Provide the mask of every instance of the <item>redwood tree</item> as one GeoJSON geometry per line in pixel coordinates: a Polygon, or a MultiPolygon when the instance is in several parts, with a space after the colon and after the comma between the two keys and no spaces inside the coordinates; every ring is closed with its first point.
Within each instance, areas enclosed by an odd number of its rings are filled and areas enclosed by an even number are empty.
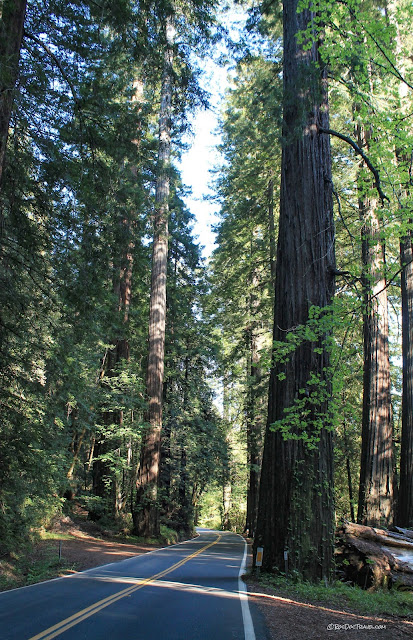
{"type": "MultiPolygon", "coordinates": [[[[381,225],[378,200],[376,193],[377,184],[372,183],[371,176],[366,167],[366,160],[362,159],[358,171],[358,203],[361,222],[362,282],[364,303],[363,320],[364,365],[363,378],[362,442],[357,522],[362,524],[376,526],[389,525],[393,517],[393,435],[391,411],[391,393],[387,289],[386,278],[385,248],[381,225]]],[[[371,151],[372,126],[369,121],[370,113],[362,113],[359,104],[354,105],[355,128],[358,146],[365,154],[371,151]]],[[[371,61],[368,57],[364,62],[365,84],[374,96],[374,86],[371,61]]]]}
{"type": "Polygon", "coordinates": [[[285,0],[283,6],[284,44],[283,76],[284,86],[283,111],[283,137],[279,231],[275,290],[273,363],[270,382],[269,409],[264,448],[257,529],[254,546],[264,546],[263,567],[268,570],[285,570],[284,551],[288,552],[289,567],[310,579],[329,577],[332,571],[333,545],[333,453],[330,411],[330,393],[328,339],[328,313],[325,309],[332,303],[335,267],[330,145],[329,137],[318,129],[328,129],[327,71],[319,56],[318,43],[320,37],[314,13],[308,9],[299,9],[299,0],[285,0]],[[301,40],[297,35],[308,28],[310,35],[301,40]]]}
{"type": "Polygon", "coordinates": [[[400,479],[397,514],[397,524],[406,527],[413,527],[413,256],[411,230],[407,230],[400,244],[400,252],[402,271],[401,285],[402,301],[402,333],[403,381],[401,450],[400,465],[400,479]]]}
{"type": "Polygon", "coordinates": [[[251,316],[251,323],[247,330],[248,351],[247,360],[248,369],[247,374],[248,378],[246,410],[247,452],[247,458],[249,474],[247,492],[247,506],[245,530],[252,538],[255,532],[258,508],[259,485],[263,434],[265,422],[265,404],[261,388],[263,373],[260,364],[260,348],[263,342],[263,336],[258,323],[254,320],[259,317],[259,299],[257,293],[259,289],[259,277],[256,270],[252,276],[252,286],[249,303],[251,316]]]}
{"type": "Polygon", "coordinates": [[[259,481],[259,474],[261,458],[261,445],[262,439],[261,418],[262,416],[257,409],[257,390],[262,374],[258,361],[257,338],[251,330],[250,339],[250,344],[251,350],[248,364],[250,369],[249,374],[251,379],[248,391],[247,420],[247,456],[249,472],[247,495],[247,506],[245,530],[250,536],[254,535],[257,517],[258,507],[259,481]]]}
{"type": "Polygon", "coordinates": [[[173,16],[169,15],[165,21],[166,43],[162,81],[159,126],[158,172],[156,185],[150,304],[147,378],[148,414],[147,418],[148,426],[142,447],[138,474],[136,504],[133,511],[134,529],[138,535],[149,537],[159,535],[159,512],[157,500],[159,474],[162,421],[162,407],[166,314],[166,291],[168,240],[168,223],[170,179],[171,129],[171,109],[173,86],[173,64],[174,52],[173,47],[175,30],[173,16]]]}
{"type": "Polygon", "coordinates": [[[359,204],[363,220],[362,239],[363,281],[364,299],[363,329],[364,351],[362,441],[358,513],[357,519],[359,523],[377,526],[390,524],[393,516],[393,444],[392,437],[390,363],[389,357],[387,293],[384,271],[384,249],[380,234],[380,226],[377,214],[375,199],[364,196],[359,204]]]}

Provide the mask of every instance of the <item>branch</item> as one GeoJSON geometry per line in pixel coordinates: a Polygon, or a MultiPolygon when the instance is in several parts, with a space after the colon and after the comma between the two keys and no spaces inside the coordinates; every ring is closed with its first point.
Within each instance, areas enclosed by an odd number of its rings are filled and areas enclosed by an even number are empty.
{"type": "Polygon", "coordinates": [[[396,279],[405,269],[405,268],[411,264],[412,264],[413,260],[411,260],[407,262],[399,269],[393,275],[389,280],[387,280],[385,285],[381,290],[377,292],[368,299],[372,300],[378,296],[384,291],[391,286],[391,285],[396,279]]]}
{"type": "Polygon", "coordinates": [[[350,273],[352,272],[340,270],[333,268],[330,267],[328,270],[331,274],[338,277],[349,278],[349,277],[353,278],[353,274],[350,273]]]}
{"type": "Polygon", "coordinates": [[[30,33],[24,30],[24,36],[29,39],[33,41],[41,47],[51,58],[54,62],[58,68],[62,76],[68,85],[71,91],[74,100],[79,110],[81,109],[81,100],[77,97],[75,88],[72,82],[68,76],[59,60],[49,47],[33,34],[30,33]]]}
{"type": "Polygon", "coordinates": [[[354,314],[351,322],[347,325],[343,339],[340,346],[340,350],[335,365],[333,369],[332,377],[334,377],[336,374],[338,370],[342,357],[344,351],[344,347],[347,340],[347,338],[351,328],[354,330],[353,321],[354,323],[354,314]]]}
{"type": "Polygon", "coordinates": [[[382,46],[372,34],[366,27],[357,17],[354,12],[350,12],[354,15],[353,16],[361,26],[367,34],[373,41],[383,56],[390,66],[393,71],[393,75],[406,85],[413,90],[413,85],[409,83],[392,62],[382,46]]]}
{"type": "Polygon", "coordinates": [[[413,159],[413,150],[412,150],[410,158],[409,173],[409,182],[411,186],[413,184],[412,177],[413,159]]]}
{"type": "MultiPolygon", "coordinates": [[[[392,69],[391,73],[396,77],[402,82],[406,84],[409,88],[413,90],[413,86],[401,73],[390,59],[384,48],[378,41],[374,35],[367,29],[365,25],[358,17],[356,13],[352,8],[348,7],[352,19],[360,25],[362,30],[369,36],[392,69]]],[[[339,33],[343,34],[342,30],[332,23],[329,25],[336,29],[339,33]]],[[[342,4],[346,6],[346,2],[341,1],[343,0],[337,0],[342,4]]]]}
{"type": "Polygon", "coordinates": [[[321,127],[318,127],[318,132],[332,135],[342,140],[351,146],[355,151],[355,152],[361,156],[365,163],[372,173],[375,179],[375,186],[379,194],[383,206],[384,204],[384,200],[390,201],[390,199],[386,196],[382,190],[381,185],[379,174],[377,170],[363,151],[351,138],[345,135],[330,129],[325,129],[321,127]]]}
{"type": "Polygon", "coordinates": [[[12,333],[17,337],[20,339],[24,337],[21,333],[19,333],[13,328],[9,325],[3,322],[3,321],[0,315],[0,326],[7,330],[5,331],[9,331],[12,333]]]}
{"type": "Polygon", "coordinates": [[[353,240],[355,240],[354,236],[351,232],[346,223],[342,214],[341,205],[340,199],[338,194],[335,190],[334,185],[332,181],[330,181],[332,186],[332,192],[337,202],[339,216],[342,222],[344,227],[349,235],[351,239],[352,245],[353,247],[353,240]]]}
{"type": "MultiPolygon", "coordinates": [[[[52,301],[54,305],[58,306],[59,304],[57,300],[52,293],[41,284],[38,281],[35,276],[38,275],[52,282],[53,282],[46,274],[46,276],[39,273],[36,268],[31,265],[26,263],[23,257],[17,252],[14,253],[16,254],[8,253],[5,254],[8,259],[24,269],[26,274],[32,281],[35,285],[39,291],[41,291],[46,298],[52,301]],[[34,276],[32,271],[36,272],[34,276]]],[[[51,321],[52,326],[55,326],[53,322],[51,321]]]]}

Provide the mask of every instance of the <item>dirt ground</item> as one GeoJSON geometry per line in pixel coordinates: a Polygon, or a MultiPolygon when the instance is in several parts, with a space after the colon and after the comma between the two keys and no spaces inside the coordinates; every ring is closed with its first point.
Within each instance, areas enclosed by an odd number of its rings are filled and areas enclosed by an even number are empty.
{"type": "Polygon", "coordinates": [[[258,605],[265,617],[266,623],[272,640],[353,640],[357,639],[379,640],[383,639],[392,640],[406,640],[413,637],[413,623],[397,619],[368,617],[335,607],[314,605],[307,602],[278,596],[275,591],[248,580],[248,588],[251,600],[258,605]]]}
{"type": "MultiPolygon", "coordinates": [[[[68,520],[67,524],[62,522],[56,531],[70,535],[71,539],[65,539],[61,541],[61,550],[62,558],[66,564],[75,566],[77,571],[81,571],[98,566],[126,559],[159,548],[155,545],[141,544],[130,544],[121,542],[111,539],[106,540],[96,535],[98,530],[93,523],[83,523],[81,529],[68,520]]],[[[43,541],[44,545],[50,547],[50,541],[43,541]]],[[[58,551],[59,541],[55,541],[56,548],[58,551]]]]}
{"type": "MultiPolygon", "coordinates": [[[[380,640],[385,638],[392,640],[406,640],[413,637],[413,622],[396,619],[367,617],[333,607],[314,605],[308,602],[282,597],[273,590],[249,579],[248,584],[251,600],[257,604],[264,616],[271,640],[352,640],[356,639],[380,640]]],[[[106,540],[98,536],[93,524],[86,523],[80,528],[69,519],[59,524],[59,532],[67,534],[70,538],[62,540],[61,554],[66,565],[72,565],[75,569],[63,571],[66,575],[71,572],[79,571],[105,564],[118,561],[153,550],[157,546],[128,544],[111,539],[106,540]]],[[[48,541],[40,543],[46,546],[55,545],[58,552],[59,541],[48,541]]]]}

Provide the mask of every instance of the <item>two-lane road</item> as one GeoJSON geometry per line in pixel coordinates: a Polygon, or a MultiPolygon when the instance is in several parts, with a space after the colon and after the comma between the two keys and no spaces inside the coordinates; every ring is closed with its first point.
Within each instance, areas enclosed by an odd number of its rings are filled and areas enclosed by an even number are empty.
{"type": "Polygon", "coordinates": [[[245,568],[246,544],[242,537],[232,533],[202,530],[196,539],[67,577],[7,592],[0,593],[0,640],[49,640],[56,638],[67,640],[259,640],[266,637],[258,615],[254,612],[254,622],[260,626],[259,634],[255,634],[245,587],[240,577],[245,568]]]}

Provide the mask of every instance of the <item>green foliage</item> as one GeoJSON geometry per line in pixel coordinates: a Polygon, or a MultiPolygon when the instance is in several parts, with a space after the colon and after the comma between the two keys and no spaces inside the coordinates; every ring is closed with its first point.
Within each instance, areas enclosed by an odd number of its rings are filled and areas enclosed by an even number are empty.
{"type": "Polygon", "coordinates": [[[212,257],[210,272],[212,292],[208,301],[208,309],[218,340],[218,371],[224,390],[224,414],[230,448],[230,456],[222,474],[221,483],[225,493],[231,496],[228,500],[217,499],[216,510],[221,512],[221,525],[240,529],[246,506],[245,489],[252,466],[250,459],[260,454],[263,427],[265,422],[268,369],[265,354],[269,346],[272,309],[275,232],[277,208],[279,153],[273,142],[281,136],[279,63],[261,56],[247,53],[237,66],[233,86],[226,96],[226,105],[221,127],[223,139],[221,150],[225,159],[216,183],[221,210],[221,218],[216,230],[218,247],[212,257]],[[242,453],[238,456],[239,444],[242,443],[242,453]]]}
{"type": "Polygon", "coordinates": [[[389,615],[410,616],[413,609],[413,597],[411,593],[392,590],[368,592],[360,588],[347,585],[337,581],[327,586],[323,583],[313,583],[273,576],[266,574],[261,577],[260,582],[265,585],[275,589],[277,593],[286,597],[295,597],[314,603],[335,606],[339,609],[343,607],[349,608],[356,613],[377,616],[389,615]]]}
{"type": "MultiPolygon", "coordinates": [[[[14,540],[41,525],[45,517],[60,509],[61,497],[82,491],[96,514],[113,517],[114,495],[122,516],[129,507],[136,471],[145,406],[144,388],[150,260],[147,236],[150,228],[156,167],[156,123],[159,106],[164,37],[162,24],[168,5],[137,5],[128,0],[99,6],[86,0],[35,2],[28,3],[19,80],[10,130],[2,203],[0,250],[1,425],[0,430],[0,534],[5,551],[12,547],[14,540]],[[120,304],[120,290],[127,269],[133,270],[130,307],[120,304]],[[117,347],[127,341],[130,357],[118,360],[117,347]]],[[[197,71],[190,57],[195,49],[200,53],[214,30],[213,1],[177,6],[177,21],[181,36],[176,57],[176,91],[173,102],[174,137],[177,143],[185,129],[187,111],[206,100],[197,83],[197,71]]],[[[193,257],[190,287],[200,286],[193,257]]],[[[185,252],[191,243],[188,239],[179,250],[185,252]]]]}
{"type": "MultiPolygon", "coordinates": [[[[333,409],[330,402],[332,370],[331,366],[329,371],[325,369],[322,374],[316,374],[311,371],[304,387],[297,391],[292,405],[284,409],[284,417],[271,425],[272,429],[281,433],[284,440],[300,440],[309,449],[316,449],[323,429],[334,428],[333,409]],[[329,414],[324,410],[329,403],[329,414]]],[[[284,339],[273,342],[272,359],[277,372],[277,377],[280,382],[287,381],[289,369],[287,365],[304,348],[310,344],[313,353],[320,355],[326,352],[331,352],[333,348],[332,331],[334,327],[333,308],[323,309],[313,306],[308,310],[308,320],[305,325],[298,326],[287,332],[284,339]]]]}
{"type": "Polygon", "coordinates": [[[219,508],[222,497],[222,487],[218,486],[208,487],[208,488],[201,497],[199,507],[199,511],[198,526],[219,530],[222,524],[222,515],[219,508]]]}
{"type": "MultiPolygon", "coordinates": [[[[104,522],[116,517],[127,526],[130,498],[133,493],[145,408],[144,388],[150,268],[150,236],[157,149],[157,124],[164,45],[163,22],[169,3],[137,4],[126,0],[98,5],[88,0],[29,2],[1,197],[0,254],[0,553],[6,553],[62,509],[62,496],[82,492],[85,506],[104,522]],[[118,291],[127,266],[132,270],[131,303],[126,313],[118,291]],[[130,357],[117,359],[117,344],[127,341],[130,357]]],[[[176,169],[171,169],[170,233],[162,486],[163,526],[190,533],[200,508],[208,522],[240,528],[244,515],[250,426],[264,427],[268,372],[275,363],[279,382],[288,384],[287,364],[307,342],[318,356],[328,348],[333,365],[324,377],[311,375],[275,428],[286,438],[301,440],[312,450],[323,427],[335,425],[337,513],[349,517],[347,460],[357,495],[363,360],[360,317],[363,313],[359,195],[376,196],[371,174],[361,173],[352,149],[344,141],[332,136],[338,267],[336,302],[331,312],[311,307],[307,324],[294,328],[270,347],[281,145],[282,103],[280,6],[268,5],[251,8],[246,45],[235,69],[222,120],[222,164],[215,184],[222,217],[216,229],[218,245],[207,271],[191,235],[192,218],[183,203],[183,192],[176,169]],[[214,376],[223,390],[224,420],[219,416],[210,387],[214,376]],[[335,400],[335,415],[324,416],[322,408],[330,394],[330,378],[335,400]],[[222,490],[231,488],[230,505],[223,505],[222,490]]],[[[378,171],[389,202],[380,211],[381,239],[386,245],[386,273],[391,304],[399,315],[399,240],[411,227],[411,99],[407,91],[413,85],[410,60],[412,5],[406,0],[389,4],[357,0],[337,3],[302,0],[299,8],[315,11],[315,24],[322,28],[321,61],[329,66],[331,127],[355,140],[360,126],[368,130],[368,156],[378,171]]],[[[188,125],[187,114],[208,98],[200,89],[193,51],[204,57],[218,36],[214,13],[216,0],[175,4],[178,38],[174,69],[173,134],[177,149],[188,125]]],[[[393,339],[393,375],[397,412],[400,407],[399,339],[393,339]]],[[[315,31],[311,24],[300,36],[310,47],[315,31]]]]}
{"type": "Polygon", "coordinates": [[[161,525],[160,530],[160,539],[162,543],[166,545],[170,545],[175,544],[179,542],[179,536],[177,532],[173,529],[165,525],[161,525]]]}
{"type": "MultiPolygon", "coordinates": [[[[330,127],[356,141],[360,126],[367,130],[368,146],[364,150],[379,173],[382,188],[391,199],[379,212],[382,240],[386,246],[385,276],[388,282],[398,283],[399,259],[399,241],[410,224],[405,215],[411,208],[406,161],[411,147],[411,101],[408,95],[411,70],[407,52],[411,47],[411,37],[406,26],[411,22],[411,3],[400,1],[389,4],[356,0],[337,4],[322,1],[299,3],[299,10],[312,10],[313,20],[299,37],[311,47],[317,36],[323,63],[328,64],[330,88],[330,127]]],[[[336,505],[339,513],[350,518],[347,470],[352,478],[353,500],[357,497],[361,432],[362,378],[364,361],[361,318],[363,313],[361,254],[361,224],[358,199],[361,194],[376,199],[372,173],[364,172],[362,185],[358,184],[359,162],[351,147],[335,136],[331,136],[333,151],[333,173],[335,200],[338,274],[336,302],[326,318],[310,318],[304,327],[295,327],[265,355],[262,349],[261,366],[268,369],[275,364],[279,384],[290,384],[291,371],[287,373],[288,365],[308,340],[319,356],[325,348],[330,352],[331,368],[322,379],[309,378],[309,384],[298,390],[292,406],[286,409],[284,418],[274,425],[287,439],[303,440],[313,448],[323,425],[335,429],[336,483],[336,505]],[[328,417],[323,414],[323,403],[332,392],[335,403],[328,417]]],[[[224,123],[225,136],[223,147],[226,163],[220,181],[223,221],[218,228],[218,247],[214,267],[217,272],[215,295],[219,296],[224,327],[229,326],[229,344],[222,362],[231,363],[231,394],[238,390],[237,403],[242,396],[246,402],[247,394],[240,383],[243,367],[239,355],[245,352],[246,341],[242,339],[242,322],[245,316],[248,270],[261,263],[261,255],[269,255],[269,249],[262,244],[263,254],[251,250],[245,233],[256,223],[258,209],[264,212],[265,202],[257,196],[265,170],[272,167],[277,175],[280,133],[271,127],[280,120],[275,111],[281,101],[276,92],[276,44],[280,35],[278,10],[272,5],[252,8],[249,28],[260,32],[271,44],[260,43],[263,52],[271,50],[274,77],[263,84],[265,64],[250,55],[239,66],[245,90],[237,86],[238,77],[229,98],[231,109],[224,123]],[[262,123],[259,116],[268,109],[267,99],[272,100],[272,109],[262,123]],[[260,105],[253,99],[260,95],[260,105]]],[[[396,400],[400,394],[400,371],[396,365],[400,352],[400,337],[393,342],[392,378],[396,400]]],[[[400,292],[391,286],[388,291],[393,309],[398,309],[400,292]]]]}
{"type": "Polygon", "coordinates": [[[54,578],[58,575],[64,575],[65,572],[76,570],[76,567],[71,563],[59,558],[59,551],[58,542],[53,542],[44,547],[40,550],[27,546],[14,553],[10,558],[0,560],[0,591],[26,586],[54,578]]]}
{"type": "Polygon", "coordinates": [[[180,535],[193,532],[200,497],[206,488],[216,477],[221,459],[226,455],[226,447],[222,432],[221,421],[213,404],[213,395],[209,386],[208,373],[212,365],[215,349],[214,339],[209,324],[205,321],[203,299],[206,289],[206,271],[201,259],[199,247],[193,242],[190,232],[192,217],[186,209],[178,188],[172,199],[170,215],[170,240],[167,287],[167,320],[164,395],[164,428],[161,479],[162,520],[166,525],[172,526],[180,535]]]}

